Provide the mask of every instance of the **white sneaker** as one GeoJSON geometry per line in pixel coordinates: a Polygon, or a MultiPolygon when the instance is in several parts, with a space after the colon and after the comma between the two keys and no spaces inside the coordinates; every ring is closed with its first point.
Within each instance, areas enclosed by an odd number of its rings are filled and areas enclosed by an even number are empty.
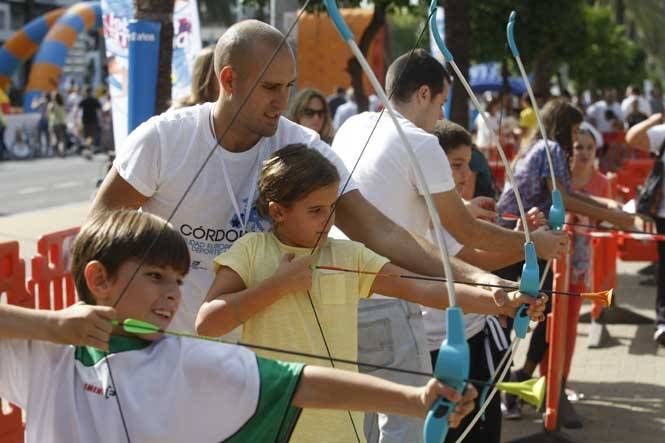
{"type": "Polygon", "coordinates": [[[658,325],[656,332],[654,334],[654,339],[659,345],[664,346],[665,346],[665,324],[660,324],[662,325],[658,325]]]}

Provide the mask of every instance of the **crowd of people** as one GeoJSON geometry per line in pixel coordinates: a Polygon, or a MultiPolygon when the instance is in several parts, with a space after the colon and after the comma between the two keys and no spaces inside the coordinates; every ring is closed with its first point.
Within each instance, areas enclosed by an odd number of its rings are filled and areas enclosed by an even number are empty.
{"type": "MultiPolygon", "coordinates": [[[[463,396],[422,374],[431,374],[447,330],[442,310],[450,305],[445,284],[416,277],[442,276],[442,258],[433,244],[435,230],[442,230],[452,262],[452,277],[478,285],[455,284],[457,302],[462,307],[471,358],[471,380],[489,380],[509,346],[511,321],[522,304],[536,325],[524,366],[512,372],[511,380],[528,379],[539,364],[547,364],[544,317],[551,307],[544,293],[535,298],[496,286],[516,287],[524,257],[524,230],[528,228],[543,270],[546,261],[569,254],[569,236],[545,226],[554,185],[560,189],[570,217],[632,229],[637,219],[608,198],[606,178],[595,169],[594,156],[601,143],[596,134],[625,113],[606,100],[589,106],[585,114],[570,98],[543,99],[542,117],[549,143],[539,138],[532,107],[502,117],[507,101],[497,97],[487,106],[496,128],[477,127],[476,135],[442,117],[452,77],[437,60],[422,49],[400,56],[388,67],[385,84],[402,129],[415,151],[442,226],[433,226],[415,172],[392,120],[370,99],[370,111],[359,113],[355,101],[340,87],[331,98],[309,87],[290,95],[296,80],[294,56],[278,30],[253,19],[232,26],[196,60],[191,97],[137,127],[126,140],[98,192],[73,252],[73,274],[81,303],[52,315],[0,305],[0,349],[12,358],[0,359],[0,396],[28,409],[28,437],[60,432],[69,441],[94,441],[96,420],[59,421],[57,410],[75,409],[78,416],[104,417],[115,439],[177,441],[194,436],[225,441],[321,441],[422,442],[423,417],[437,395],[459,403],[447,418],[452,426],[445,441],[455,442],[479,407],[482,385],[468,384],[463,396]],[[495,189],[486,157],[497,142],[492,132],[511,119],[516,143],[514,173],[528,216],[528,227],[497,215],[518,212],[512,185],[495,189]],[[254,354],[245,349],[153,334],[134,336],[108,320],[134,318],[167,328],[213,336],[241,337],[243,342],[269,349],[254,354]],[[159,414],[150,423],[135,419],[153,395],[164,396],[159,414]],[[33,374],[51,364],[69,381],[47,387],[33,374]],[[94,400],[73,393],[78,380],[84,381],[94,400]],[[546,156],[547,144],[554,159],[553,184],[546,156]],[[30,343],[39,340],[70,344],[76,347],[30,343]],[[294,357],[279,350],[308,354],[294,357]],[[262,64],[276,53],[268,68],[262,64]],[[107,394],[117,401],[102,402],[107,394]]],[[[491,401],[483,419],[472,428],[468,442],[500,442],[502,417],[519,418],[519,399],[509,396],[491,401]]],[[[657,151],[665,142],[662,114],[657,113],[632,126],[627,141],[638,149],[657,151]]],[[[572,283],[579,292],[588,289],[589,246],[587,237],[578,234],[572,240],[572,283]]],[[[563,426],[581,427],[581,421],[562,396],[563,426]]],[[[665,346],[665,304],[659,295],[659,325],[654,339],[665,346]]],[[[563,383],[568,378],[576,334],[574,326],[567,331],[569,346],[563,383]]],[[[646,111],[634,87],[628,115],[646,111]]],[[[576,322],[580,300],[571,298],[570,317],[576,322]]],[[[657,223],[665,230],[665,207],[657,223]]],[[[551,289],[551,274],[542,289],[551,289]]]]}
{"type": "MultiPolygon", "coordinates": [[[[89,86],[82,88],[72,80],[66,89],[52,91],[30,103],[32,111],[40,115],[33,136],[31,128],[25,126],[15,129],[20,134],[14,134],[12,144],[18,144],[24,150],[28,150],[32,158],[43,158],[55,156],[64,157],[69,154],[82,154],[89,157],[92,153],[113,151],[114,146],[110,98],[104,86],[95,91],[89,86]]],[[[11,153],[4,140],[4,134],[0,134],[0,160],[13,158],[11,153]]],[[[0,116],[0,131],[4,132],[6,125],[6,117],[3,112],[0,116]]]]}

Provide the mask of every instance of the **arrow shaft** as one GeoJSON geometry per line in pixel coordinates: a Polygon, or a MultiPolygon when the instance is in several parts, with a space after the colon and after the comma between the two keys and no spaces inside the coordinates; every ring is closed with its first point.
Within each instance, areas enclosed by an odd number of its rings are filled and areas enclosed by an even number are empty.
{"type": "MultiPolygon", "coordinates": [[[[353,273],[369,275],[374,275],[378,277],[400,278],[436,282],[447,282],[449,279],[438,277],[433,277],[414,275],[364,271],[331,266],[318,265],[313,268],[324,270],[353,273]]],[[[452,280],[453,283],[474,286],[488,287],[502,289],[515,290],[519,290],[519,287],[515,286],[491,284],[484,284],[467,281],[452,280]]],[[[553,295],[561,295],[582,297],[591,298],[597,293],[579,293],[564,291],[546,290],[541,288],[541,292],[553,295]]]]}

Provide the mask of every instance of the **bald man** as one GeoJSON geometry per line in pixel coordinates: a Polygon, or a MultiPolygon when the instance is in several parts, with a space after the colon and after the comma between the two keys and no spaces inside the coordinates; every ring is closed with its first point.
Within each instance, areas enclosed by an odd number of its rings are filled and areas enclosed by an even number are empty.
{"type": "MultiPolygon", "coordinates": [[[[252,91],[252,86],[283,39],[280,31],[259,21],[249,20],[234,25],[219,39],[215,51],[215,71],[220,93],[217,101],[169,112],[152,118],[134,130],[120,149],[114,164],[96,196],[91,212],[122,207],[137,208],[168,218],[175,211],[171,222],[186,239],[192,256],[191,270],[182,287],[183,301],[172,324],[175,329],[193,331],[197,312],[213,279],[212,259],[229,248],[246,231],[270,230],[270,222],[259,217],[254,206],[258,175],[262,161],[286,144],[303,143],[319,151],[336,165],[344,184],[350,174],[344,164],[316,133],[281,116],[287,107],[289,91],[296,79],[294,55],[287,45],[282,46],[252,91]],[[208,163],[201,169],[212,151],[208,163]]],[[[336,225],[350,238],[359,241],[398,264],[413,271],[431,275],[442,275],[442,264],[434,248],[395,224],[365,200],[351,179],[336,207],[336,225]]],[[[487,283],[501,281],[457,261],[454,265],[456,275],[469,279],[482,279],[487,283]]]]}

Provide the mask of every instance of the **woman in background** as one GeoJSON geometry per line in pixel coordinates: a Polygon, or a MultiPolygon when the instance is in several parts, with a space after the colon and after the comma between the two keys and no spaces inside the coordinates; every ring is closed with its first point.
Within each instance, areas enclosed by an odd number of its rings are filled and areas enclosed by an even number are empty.
{"type": "Polygon", "coordinates": [[[305,88],[298,92],[292,100],[289,107],[288,118],[294,122],[298,123],[315,131],[319,134],[322,140],[329,144],[331,143],[334,136],[334,132],[331,118],[325,96],[319,90],[312,88],[305,88]]]}

